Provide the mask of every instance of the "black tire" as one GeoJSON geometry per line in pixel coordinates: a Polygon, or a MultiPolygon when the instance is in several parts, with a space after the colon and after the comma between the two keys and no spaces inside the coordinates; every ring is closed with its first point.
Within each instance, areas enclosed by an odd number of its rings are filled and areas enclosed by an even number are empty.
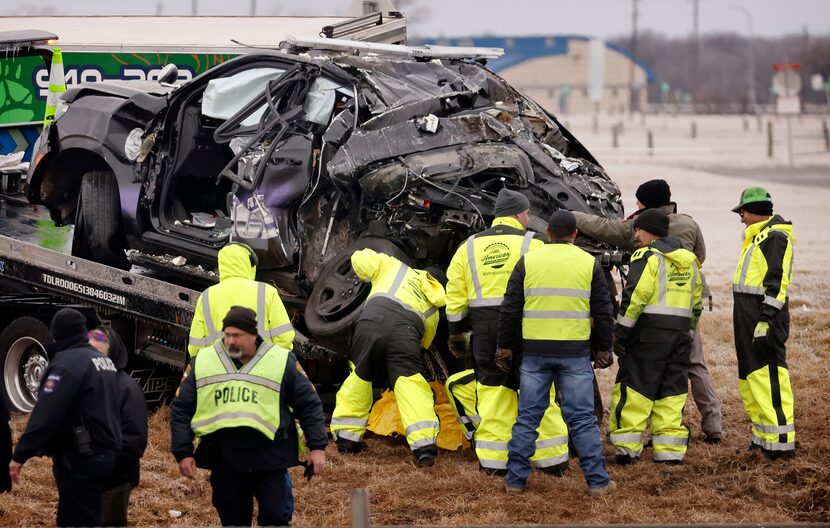
{"type": "Polygon", "coordinates": [[[359,239],[329,260],[321,269],[305,308],[304,316],[306,327],[313,336],[330,337],[347,331],[357,321],[363,304],[371,289],[371,285],[359,280],[352,269],[350,258],[353,253],[360,249],[369,248],[389,254],[408,264],[409,260],[404,251],[390,240],[377,237],[365,237],[359,239]]]}
{"type": "Polygon", "coordinates": [[[73,255],[89,259],[122,269],[129,269],[130,265],[125,254],[127,246],[122,224],[122,211],[116,178],[111,170],[94,170],[84,174],[82,180],[73,243],[73,255]]]}
{"type": "Polygon", "coordinates": [[[48,327],[38,319],[25,316],[12,321],[0,335],[0,365],[2,365],[2,395],[9,409],[28,413],[33,409],[37,399],[37,389],[49,360],[44,346],[53,342],[48,327]]]}

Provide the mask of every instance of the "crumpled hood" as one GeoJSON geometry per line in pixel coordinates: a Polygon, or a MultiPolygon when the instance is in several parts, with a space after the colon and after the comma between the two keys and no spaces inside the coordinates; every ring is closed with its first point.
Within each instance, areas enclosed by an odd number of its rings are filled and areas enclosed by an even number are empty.
{"type": "Polygon", "coordinates": [[[697,259],[694,253],[683,248],[679,240],[674,237],[667,236],[653,242],[651,247],[663,254],[665,259],[676,264],[679,267],[685,268],[690,267],[697,259]]]}
{"type": "Polygon", "coordinates": [[[765,222],[759,222],[748,226],[745,230],[745,236],[744,247],[748,246],[757,234],[758,235],[764,228],[768,228],[783,231],[788,235],[793,244],[798,244],[793,229],[792,222],[784,220],[780,215],[776,214],[765,222]]]}
{"type": "Polygon", "coordinates": [[[422,270],[416,270],[421,280],[421,289],[431,303],[435,306],[440,308],[446,305],[445,291],[440,282],[427,272],[422,270]]]}
{"type": "Polygon", "coordinates": [[[241,278],[251,280],[255,280],[256,271],[256,267],[251,264],[249,251],[242,246],[235,244],[228,244],[219,251],[218,256],[218,265],[220,277],[220,282],[232,278],[241,278]]]}

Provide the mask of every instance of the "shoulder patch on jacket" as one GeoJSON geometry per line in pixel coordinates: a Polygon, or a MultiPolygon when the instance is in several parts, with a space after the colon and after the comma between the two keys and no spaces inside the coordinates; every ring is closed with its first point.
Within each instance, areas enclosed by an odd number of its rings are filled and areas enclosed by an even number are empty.
{"type": "Polygon", "coordinates": [[[650,248],[646,247],[637,250],[633,253],[630,260],[633,261],[638,260],[642,258],[648,253],[650,252],[650,248]]]}
{"type": "Polygon", "coordinates": [[[43,393],[50,393],[57,389],[59,385],[61,380],[61,376],[56,374],[50,374],[47,378],[43,383],[43,393]]]}

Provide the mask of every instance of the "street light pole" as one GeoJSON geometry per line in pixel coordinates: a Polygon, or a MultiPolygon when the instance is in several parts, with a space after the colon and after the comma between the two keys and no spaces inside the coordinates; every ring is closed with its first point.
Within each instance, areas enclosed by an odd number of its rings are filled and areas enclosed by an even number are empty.
{"type": "Polygon", "coordinates": [[[754,38],[753,19],[749,10],[739,5],[730,5],[731,8],[742,13],[746,16],[749,30],[748,45],[748,53],[749,59],[747,84],[748,82],[748,112],[754,114],[756,111],[755,72],[754,47],[754,38]]]}
{"type": "Polygon", "coordinates": [[[640,0],[632,0],[632,27],[630,47],[630,51],[632,56],[629,63],[629,112],[632,114],[639,109],[639,90],[635,91],[636,77],[635,78],[636,66],[635,61],[637,54],[638,28],[638,17],[639,15],[638,4],[640,0]]]}

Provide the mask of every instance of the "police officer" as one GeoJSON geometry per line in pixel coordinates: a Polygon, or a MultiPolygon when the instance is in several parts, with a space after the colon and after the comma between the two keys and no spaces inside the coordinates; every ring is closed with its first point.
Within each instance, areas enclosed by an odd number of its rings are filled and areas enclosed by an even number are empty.
{"type": "MultiPolygon", "coordinates": [[[[502,188],[495,202],[495,218],[490,228],[468,238],[456,251],[447,270],[447,315],[450,335],[448,345],[451,352],[459,358],[466,353],[465,330],[471,329],[471,345],[475,378],[475,401],[468,400],[471,392],[461,380],[471,380],[468,372],[448,380],[449,396],[467,434],[473,436],[475,450],[482,470],[495,474],[505,474],[507,467],[507,444],[517,412],[518,375],[515,371],[504,373],[497,366],[495,360],[498,317],[508,279],[514,267],[521,256],[544,245],[543,241],[534,238],[535,233],[528,231],[530,201],[520,192],[502,188]]],[[[554,475],[561,475],[568,465],[567,430],[559,409],[551,398],[551,407],[542,421],[537,449],[532,459],[535,466],[554,475]]]]}
{"type": "Polygon", "coordinates": [[[26,428],[15,449],[9,469],[12,480],[17,484],[23,466],[29,458],[46,454],[53,458],[53,471],[58,491],[57,526],[96,526],[100,524],[103,481],[111,473],[122,439],[117,383],[117,370],[112,361],[101,354],[89,344],[85,316],[71,307],[57,311],[51,322],[51,333],[55,343],[49,345],[51,360],[43,375],[38,392],[38,400],[29,418],[26,428]]]}
{"type": "Polygon", "coordinates": [[[172,450],[183,476],[195,479],[198,467],[211,470],[212,501],[224,526],[250,526],[253,515],[253,497],[257,500],[259,510],[257,521],[260,526],[287,525],[291,519],[286,508],[286,473],[288,468],[298,465],[298,441],[295,418],[299,419],[308,447],[309,475],[320,473],[325,463],[325,449],[327,442],[322,404],[314,388],[290,351],[259,337],[255,311],[241,306],[230,307],[222,322],[223,340],[199,351],[170,408],[172,450]],[[193,436],[200,438],[199,448],[194,453],[193,436]]]}
{"type": "Polygon", "coordinates": [[[100,352],[111,359],[118,370],[118,390],[122,432],[122,445],[116,456],[115,464],[112,472],[104,482],[101,522],[102,526],[127,526],[129,499],[132,489],[138,486],[140,478],[140,461],[146,448],[148,439],[147,404],[143,391],[127,370],[129,354],[117,332],[111,326],[102,326],[88,333],[90,344],[100,352]]]}
{"type": "Polygon", "coordinates": [[[523,352],[519,367],[520,387],[518,399],[518,416],[509,441],[506,483],[507,491],[518,492],[524,490],[530,471],[529,459],[534,452],[538,434],[536,430],[550,405],[551,387],[555,383],[561,397],[561,407],[589,489],[592,494],[602,494],[613,490],[616,485],[610,481],[605,468],[598,422],[594,412],[594,376],[590,361],[592,336],[598,348],[606,351],[611,349],[612,307],[604,272],[596,258],[573,244],[577,234],[576,223],[572,213],[560,209],[549,218],[547,235],[551,243],[520,258],[509,279],[498,323],[498,345],[496,360],[500,368],[507,371],[513,358],[513,351],[521,348],[523,352]]]}
{"type": "MultiPolygon", "coordinates": [[[[637,188],[636,195],[638,209],[625,220],[614,220],[587,213],[574,212],[577,222],[577,226],[582,234],[632,252],[637,249],[633,226],[634,221],[638,215],[650,209],[657,209],[667,214],[669,218],[669,235],[678,239],[684,248],[694,253],[701,265],[705,262],[706,254],[705,242],[700,228],[692,217],[677,212],[677,204],[671,200],[671,188],[665,180],[656,179],[644,182],[637,188]]],[[[704,434],[704,442],[713,444],[720,443],[722,436],[722,417],[721,402],[713,383],[705,361],[700,331],[696,330],[693,338],[689,376],[692,395],[701,417],[701,429],[704,434]]],[[[708,289],[704,281],[702,296],[709,297],[708,289]]]]}
{"type": "Polygon", "coordinates": [[[669,218],[664,212],[649,208],[634,220],[634,232],[640,248],[632,254],[627,284],[624,288],[614,336],[614,351],[620,358],[620,366],[612,393],[609,426],[609,438],[615,449],[616,461],[624,465],[638,460],[643,448],[643,434],[647,421],[651,420],[653,459],[657,463],[681,464],[687,449],[689,431],[682,422],[688,389],[688,370],[692,337],[702,310],[701,294],[702,286],[697,260],[692,252],[682,248],[679,240],[668,236],[669,218]]]}
{"type": "Polygon", "coordinates": [[[445,305],[445,291],[440,282],[428,272],[411,268],[394,257],[367,248],[354,253],[351,258],[352,266],[360,280],[371,282],[372,286],[368,299],[356,326],[350,354],[351,372],[338,391],[330,428],[339,450],[348,453],[360,452],[373,400],[373,383],[386,378],[394,391],[406,437],[416,462],[421,467],[432,466],[437,455],[436,438],[439,431],[439,420],[434,409],[434,398],[432,390],[422,374],[422,350],[430,346],[435,335],[439,319],[438,309],[445,305]]]}
{"type": "Polygon", "coordinates": [[[196,308],[189,335],[188,350],[192,358],[202,348],[210,346],[222,339],[222,332],[217,330],[231,306],[244,306],[257,311],[258,333],[262,338],[289,350],[293,348],[294,331],[287,313],[276,288],[266,283],[255,281],[258,260],[254,251],[247,245],[233,241],[218,252],[218,262],[220,282],[206,289],[197,300],[196,308]]]}
{"type": "Polygon", "coordinates": [[[746,413],[752,424],[752,446],[760,448],[765,456],[770,459],[795,457],[794,399],[786,359],[785,345],[789,332],[788,290],[793,278],[794,247],[796,242],[791,222],[774,213],[770,193],[761,187],[749,187],[742,192],[739,204],[732,210],[740,215],[741,221],[746,227],[741,253],[733,279],[733,323],[739,375],[739,391],[746,413]]]}

